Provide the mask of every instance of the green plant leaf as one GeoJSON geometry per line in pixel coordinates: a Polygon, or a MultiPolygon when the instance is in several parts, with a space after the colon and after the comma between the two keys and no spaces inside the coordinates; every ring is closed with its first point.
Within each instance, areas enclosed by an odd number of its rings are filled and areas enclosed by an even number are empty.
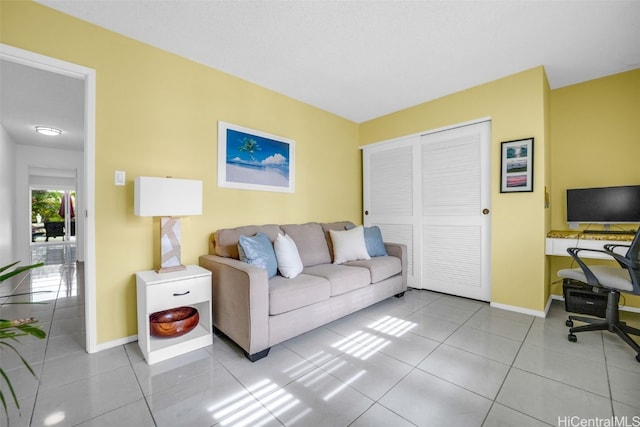
{"type": "Polygon", "coordinates": [[[26,325],[21,325],[17,327],[19,329],[37,338],[42,339],[46,337],[46,333],[41,329],[38,327],[34,326],[31,324],[24,324],[26,325]]]}
{"type": "Polygon", "coordinates": [[[0,389],[0,402],[1,402],[4,409],[5,414],[6,424],[9,425],[9,417],[7,405],[5,400],[4,395],[0,389]]]}
{"type": "MultiPolygon", "coordinates": [[[[23,302],[5,302],[0,305],[0,306],[7,305],[12,305],[29,304],[33,304],[42,305],[49,304],[46,302],[36,302],[27,301],[23,302]]],[[[11,296],[17,296],[22,294],[15,294],[11,296]]],[[[45,291],[48,292],[50,291],[45,291]]]]}
{"type": "MultiPolygon", "coordinates": [[[[44,262],[34,264],[17,268],[7,273],[0,275],[0,283],[6,280],[9,278],[28,270],[39,267],[44,265],[44,262]]],[[[19,263],[19,261],[7,266],[0,268],[0,272],[3,272],[19,263]]]]}
{"type": "MultiPolygon", "coordinates": [[[[16,343],[20,343],[19,342],[16,337],[21,336],[25,336],[28,334],[24,333],[17,333],[13,330],[9,330],[5,329],[6,330],[0,330],[0,339],[2,340],[6,339],[10,339],[16,342],[16,343]]],[[[5,342],[0,340],[0,344],[5,344],[5,342]]]]}
{"type": "MultiPolygon", "coordinates": [[[[36,294],[47,293],[53,293],[56,291],[46,290],[44,291],[35,291],[29,292],[15,293],[11,294],[11,297],[36,294]]],[[[21,304],[19,303],[26,304],[47,304],[47,302],[34,302],[29,301],[25,302],[16,302],[12,304],[21,304]]],[[[12,303],[7,303],[10,304],[12,303]]]]}
{"type": "Polygon", "coordinates": [[[0,267],[0,273],[1,273],[6,270],[7,270],[12,267],[19,263],[21,261],[17,261],[13,263],[2,267],[0,267]]]}
{"type": "MultiPolygon", "coordinates": [[[[19,403],[11,382],[3,369],[0,368],[0,376],[2,376],[7,384],[13,398],[15,404],[18,409],[20,409],[19,403]]],[[[7,412],[7,419],[8,417],[8,413],[5,400],[4,401],[4,396],[2,396],[3,405],[5,409],[5,412],[7,412]]]]}
{"type": "MultiPolygon", "coordinates": [[[[42,339],[46,337],[46,333],[38,326],[34,325],[38,320],[31,318],[14,320],[0,319],[0,347],[5,347],[13,351],[19,358],[22,363],[33,376],[37,378],[35,373],[25,358],[20,353],[17,348],[7,341],[11,341],[19,344],[18,337],[31,335],[37,338],[42,339]]],[[[4,266],[0,266],[0,284],[11,277],[31,269],[45,265],[42,262],[13,269],[20,261],[4,266]]],[[[20,406],[14,389],[10,379],[6,372],[0,366],[0,377],[6,384],[16,408],[19,410],[20,406]]],[[[0,387],[0,401],[4,410],[7,423],[9,425],[9,419],[7,398],[0,387]]],[[[3,305],[13,303],[3,303],[3,305]]]]}
{"type": "Polygon", "coordinates": [[[5,342],[0,342],[0,344],[4,345],[14,351],[17,356],[18,356],[22,363],[25,367],[34,377],[34,378],[38,378],[37,377],[35,373],[27,361],[26,361],[15,347],[5,342]]]}

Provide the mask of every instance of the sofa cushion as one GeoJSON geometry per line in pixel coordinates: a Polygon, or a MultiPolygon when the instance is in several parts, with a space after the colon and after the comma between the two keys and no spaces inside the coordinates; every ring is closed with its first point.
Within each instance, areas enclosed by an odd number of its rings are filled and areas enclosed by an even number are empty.
{"type": "Polygon", "coordinates": [[[281,225],[282,230],[293,239],[297,247],[304,266],[306,267],[319,264],[330,263],[331,259],[328,247],[321,225],[318,223],[308,223],[299,225],[297,224],[281,225]]]}
{"type": "Polygon", "coordinates": [[[385,248],[380,228],[377,226],[370,227],[364,227],[364,234],[365,242],[368,252],[371,257],[386,256],[388,255],[385,248]]]}
{"type": "Polygon", "coordinates": [[[306,274],[323,277],[330,281],[331,296],[335,296],[360,288],[367,286],[371,283],[371,278],[369,270],[361,267],[329,264],[322,264],[314,266],[308,267],[304,269],[304,274],[306,274]]]}
{"type": "Polygon", "coordinates": [[[269,315],[275,315],[283,313],[329,299],[330,295],[330,285],[328,280],[318,276],[301,274],[292,279],[288,279],[281,276],[275,276],[269,280],[269,315]]]}
{"type": "Polygon", "coordinates": [[[323,229],[329,250],[332,261],[334,258],[332,241],[331,240],[329,230],[341,231],[355,227],[355,224],[350,221],[336,221],[338,222],[325,223],[321,224],[322,228],[323,229]]]}
{"type": "Polygon", "coordinates": [[[279,234],[274,242],[274,249],[278,266],[278,269],[281,275],[287,278],[294,278],[303,271],[303,265],[299,253],[294,241],[289,235],[283,234],[279,234]]]}
{"type": "Polygon", "coordinates": [[[359,226],[352,229],[340,231],[329,230],[333,246],[334,260],[334,264],[341,264],[348,261],[359,260],[365,260],[370,258],[366,246],[364,238],[363,227],[359,226]]]}
{"type": "Polygon", "coordinates": [[[269,238],[273,242],[279,233],[281,228],[278,225],[271,224],[267,225],[252,225],[234,228],[232,229],[222,229],[217,231],[212,235],[213,245],[213,249],[216,255],[229,258],[239,259],[238,244],[240,236],[252,236],[260,232],[265,233],[269,238]]]}
{"type": "MultiPolygon", "coordinates": [[[[380,228],[377,226],[372,226],[368,227],[364,227],[364,237],[366,246],[370,257],[383,256],[389,255],[388,254],[385,247],[380,228]]],[[[356,226],[347,226],[346,229],[348,230],[356,226]]]]}
{"type": "Polygon", "coordinates": [[[393,256],[382,256],[380,257],[375,257],[368,260],[358,260],[345,263],[345,265],[363,267],[369,269],[371,276],[371,283],[376,283],[402,272],[401,259],[393,256]]]}
{"type": "Polygon", "coordinates": [[[245,236],[240,236],[239,239],[238,248],[240,260],[247,263],[261,267],[267,270],[269,279],[277,274],[277,262],[273,246],[269,238],[266,234],[260,232],[251,237],[245,236]]]}

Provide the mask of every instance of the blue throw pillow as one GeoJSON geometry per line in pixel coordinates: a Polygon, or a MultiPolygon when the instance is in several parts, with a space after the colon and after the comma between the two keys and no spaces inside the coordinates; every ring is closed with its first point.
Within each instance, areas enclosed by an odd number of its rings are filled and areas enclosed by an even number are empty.
{"type": "Polygon", "coordinates": [[[277,262],[273,246],[269,238],[265,233],[260,232],[251,237],[244,236],[240,236],[238,245],[238,249],[241,261],[267,269],[269,279],[277,274],[277,262]]]}
{"type": "MultiPolygon", "coordinates": [[[[364,236],[366,247],[370,257],[384,256],[388,255],[385,248],[380,228],[377,226],[373,226],[369,227],[364,227],[364,236]]],[[[344,228],[350,229],[354,228],[354,225],[349,225],[344,228]]]]}
{"type": "Polygon", "coordinates": [[[388,255],[385,248],[380,228],[377,226],[370,227],[364,227],[364,234],[365,242],[368,252],[371,257],[384,256],[388,255]]]}

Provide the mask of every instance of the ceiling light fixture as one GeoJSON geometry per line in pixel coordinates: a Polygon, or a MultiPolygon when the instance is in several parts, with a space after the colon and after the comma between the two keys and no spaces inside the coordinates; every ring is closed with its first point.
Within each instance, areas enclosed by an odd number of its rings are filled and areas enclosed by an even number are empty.
{"type": "Polygon", "coordinates": [[[50,127],[42,126],[36,126],[35,129],[38,133],[49,136],[57,136],[61,134],[63,132],[59,129],[50,127]]]}

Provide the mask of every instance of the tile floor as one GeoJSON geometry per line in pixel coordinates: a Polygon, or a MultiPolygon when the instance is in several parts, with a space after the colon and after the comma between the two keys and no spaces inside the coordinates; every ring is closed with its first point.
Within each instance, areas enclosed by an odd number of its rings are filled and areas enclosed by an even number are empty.
{"type": "Polygon", "coordinates": [[[617,419],[640,426],[640,367],[632,350],[611,334],[596,332],[580,334],[577,343],[568,343],[563,302],[555,301],[546,319],[491,308],[485,303],[419,290],[408,291],[403,298],[392,298],[272,348],[270,356],[251,364],[233,343],[216,334],[213,345],[148,367],[135,342],[90,355],[84,352],[83,303],[81,270],[73,265],[49,265],[33,272],[33,290],[44,291],[34,298],[51,301],[43,305],[3,306],[0,317],[35,315],[49,335],[46,340],[25,339],[19,347],[40,380],[35,380],[20,364],[18,359],[5,351],[0,354],[2,367],[11,376],[23,411],[10,410],[10,426],[289,426],[569,426],[589,420],[617,419]]]}

